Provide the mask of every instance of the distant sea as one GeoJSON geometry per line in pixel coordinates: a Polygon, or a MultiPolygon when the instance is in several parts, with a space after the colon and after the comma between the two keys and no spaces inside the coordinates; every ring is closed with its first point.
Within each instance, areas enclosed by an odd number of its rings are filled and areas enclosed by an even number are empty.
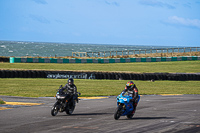
{"type": "Polygon", "coordinates": [[[45,57],[51,57],[51,56],[55,57],[55,56],[59,57],[68,56],[72,56],[72,52],[92,52],[111,51],[135,50],[152,49],[168,48],[172,48],[173,47],[159,46],[148,46],[134,45],[106,44],[87,44],[67,43],[56,43],[32,42],[12,41],[0,41],[0,56],[8,56],[6,57],[13,56],[18,56],[20,57],[25,56],[29,56],[38,57],[36,56],[45,57]]]}

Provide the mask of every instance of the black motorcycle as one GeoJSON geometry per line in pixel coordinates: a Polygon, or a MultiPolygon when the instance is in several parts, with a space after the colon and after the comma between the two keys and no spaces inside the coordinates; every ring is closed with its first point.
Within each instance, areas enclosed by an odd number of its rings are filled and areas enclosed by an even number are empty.
{"type": "Polygon", "coordinates": [[[57,94],[56,95],[56,100],[57,100],[53,106],[51,110],[51,114],[52,116],[56,116],[58,112],[64,112],[65,110],[66,114],[71,115],[73,112],[75,108],[76,104],[76,101],[78,104],[78,95],[81,95],[81,93],[77,92],[77,99],[73,99],[73,95],[68,93],[62,94],[64,93],[60,91],[62,87],[62,85],[61,85],[58,90],[57,94]]]}

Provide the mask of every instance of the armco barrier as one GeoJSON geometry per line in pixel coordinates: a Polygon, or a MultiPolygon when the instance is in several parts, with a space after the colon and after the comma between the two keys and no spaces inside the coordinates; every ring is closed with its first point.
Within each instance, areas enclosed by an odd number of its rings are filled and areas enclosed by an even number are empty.
{"type": "Polygon", "coordinates": [[[138,58],[116,58],[108,59],[110,58],[94,59],[78,59],[74,58],[70,59],[58,58],[24,58],[14,57],[10,57],[10,63],[120,63],[137,62],[157,62],[174,61],[179,61],[196,60],[200,60],[200,56],[181,56],[179,57],[156,57],[138,58]]]}
{"type": "Polygon", "coordinates": [[[104,72],[86,72],[66,71],[46,71],[26,70],[0,70],[0,78],[44,78],[63,79],[73,78],[78,79],[100,79],[119,80],[174,80],[181,81],[192,80],[196,80],[200,81],[200,73],[140,73],[142,74],[134,73],[124,73],[104,72]]]}

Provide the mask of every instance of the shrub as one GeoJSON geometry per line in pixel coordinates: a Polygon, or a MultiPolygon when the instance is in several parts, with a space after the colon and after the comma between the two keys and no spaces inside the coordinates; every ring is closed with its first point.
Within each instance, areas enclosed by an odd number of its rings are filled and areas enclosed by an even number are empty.
{"type": "Polygon", "coordinates": [[[1,98],[0,100],[0,104],[5,104],[5,100],[4,102],[1,98]]]}

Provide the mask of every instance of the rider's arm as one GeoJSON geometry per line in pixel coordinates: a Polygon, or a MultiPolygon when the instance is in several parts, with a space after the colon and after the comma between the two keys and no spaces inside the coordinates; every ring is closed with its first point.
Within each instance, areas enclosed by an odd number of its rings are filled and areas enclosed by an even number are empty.
{"type": "Polygon", "coordinates": [[[65,90],[67,88],[68,84],[66,84],[63,88],[62,86],[62,90],[65,90]]]}
{"type": "Polygon", "coordinates": [[[77,94],[77,88],[75,84],[74,87],[74,94],[77,94]]]}
{"type": "Polygon", "coordinates": [[[121,94],[124,95],[127,91],[126,87],[122,92],[121,94]]]}
{"type": "Polygon", "coordinates": [[[60,92],[66,93],[66,91],[68,87],[67,83],[65,86],[60,89],[60,92]]]}

